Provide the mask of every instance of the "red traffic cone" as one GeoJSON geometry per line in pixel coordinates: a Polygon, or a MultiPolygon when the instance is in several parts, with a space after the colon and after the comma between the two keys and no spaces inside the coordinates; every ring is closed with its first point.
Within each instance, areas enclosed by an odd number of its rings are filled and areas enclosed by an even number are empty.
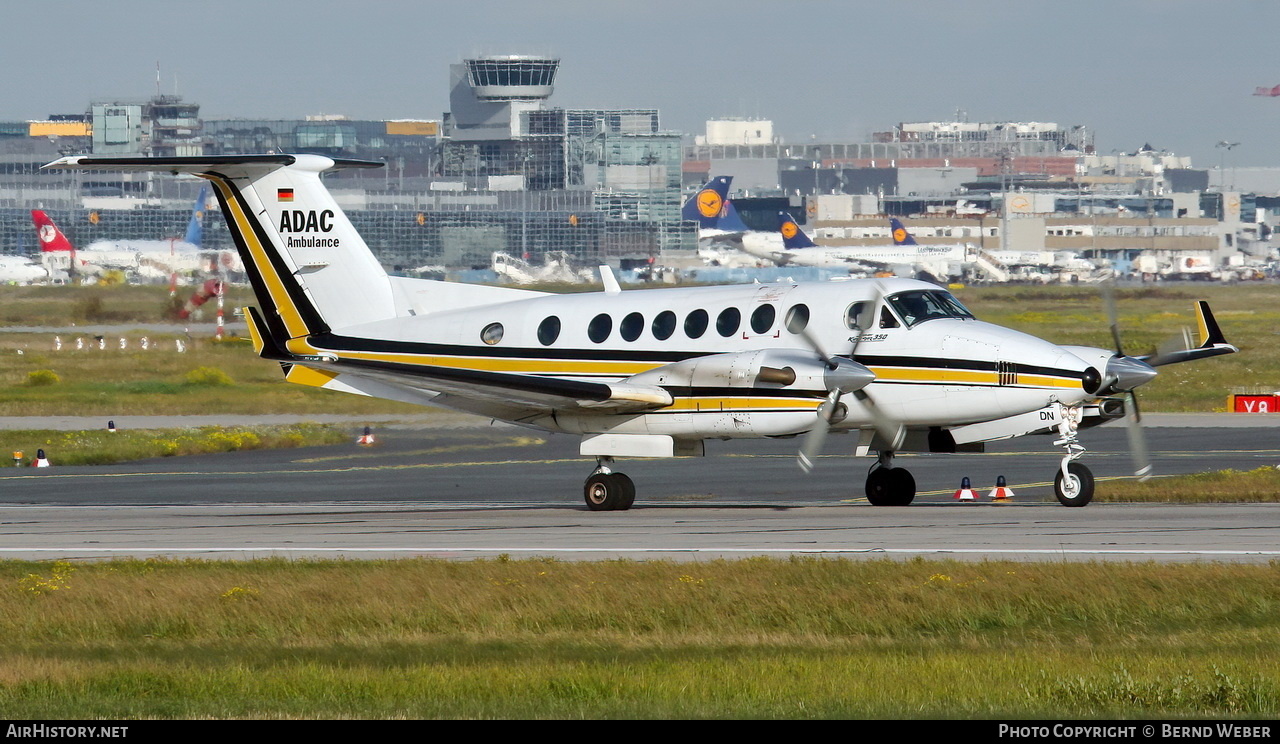
{"type": "Polygon", "coordinates": [[[372,445],[375,443],[375,439],[371,432],[371,427],[368,426],[364,427],[363,434],[357,440],[357,444],[362,445],[372,445]]]}
{"type": "Polygon", "coordinates": [[[113,420],[108,420],[107,431],[110,433],[116,433],[117,430],[113,420]]]}
{"type": "Polygon", "coordinates": [[[994,501],[1006,501],[1011,500],[1014,495],[1013,490],[1007,487],[1006,478],[1002,475],[998,476],[996,486],[990,492],[989,497],[994,501]]]}
{"type": "Polygon", "coordinates": [[[959,501],[964,502],[976,501],[978,497],[971,487],[970,479],[967,477],[963,477],[961,487],[955,493],[954,498],[959,501]]]}
{"type": "Polygon", "coordinates": [[[43,449],[38,449],[36,458],[32,463],[32,467],[50,467],[51,464],[47,458],[43,449]]]}

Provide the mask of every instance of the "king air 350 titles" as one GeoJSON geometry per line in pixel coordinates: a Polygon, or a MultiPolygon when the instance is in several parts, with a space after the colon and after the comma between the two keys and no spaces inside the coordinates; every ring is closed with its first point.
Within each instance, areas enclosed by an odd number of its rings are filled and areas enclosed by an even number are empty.
{"type": "Polygon", "coordinates": [[[339,238],[314,235],[314,233],[330,233],[334,227],[334,212],[330,210],[317,211],[313,210],[283,210],[280,215],[279,230],[286,242],[287,248],[335,248],[340,246],[339,238]],[[292,236],[297,233],[312,233],[313,235],[292,236]]]}

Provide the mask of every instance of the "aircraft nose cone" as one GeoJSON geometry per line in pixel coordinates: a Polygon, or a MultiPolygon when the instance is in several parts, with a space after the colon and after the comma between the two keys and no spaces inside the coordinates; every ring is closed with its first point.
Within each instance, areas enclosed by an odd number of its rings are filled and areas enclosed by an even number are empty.
{"type": "Polygon", "coordinates": [[[1129,391],[1154,379],[1158,373],[1156,369],[1147,363],[1132,357],[1117,357],[1108,360],[1106,371],[1108,377],[1115,380],[1113,387],[1119,391],[1129,391]]]}
{"type": "Polygon", "coordinates": [[[837,366],[835,370],[829,369],[824,373],[824,381],[828,390],[838,389],[844,393],[850,393],[861,389],[875,380],[875,374],[868,368],[863,365],[845,358],[837,358],[835,361],[837,366]]]}

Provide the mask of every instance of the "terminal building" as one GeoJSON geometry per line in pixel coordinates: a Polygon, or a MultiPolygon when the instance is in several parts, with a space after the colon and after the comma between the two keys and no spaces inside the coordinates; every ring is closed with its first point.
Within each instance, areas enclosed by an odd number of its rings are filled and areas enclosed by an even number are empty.
{"type": "MultiPolygon", "coordinates": [[[[495,252],[536,263],[551,255],[587,266],[604,261],[623,268],[650,264],[663,255],[695,254],[696,229],[680,220],[682,134],[662,129],[657,108],[569,109],[550,105],[560,61],[551,57],[506,55],[470,58],[450,67],[449,109],[440,119],[354,120],[329,114],[296,120],[200,119],[198,104],[160,95],[145,101],[94,101],[78,122],[0,123],[0,216],[0,236],[10,251],[34,251],[29,208],[45,208],[75,243],[124,238],[159,239],[181,235],[199,184],[150,174],[41,172],[40,166],[62,155],[80,153],[169,156],[296,152],[384,161],[384,169],[342,171],[327,180],[332,191],[387,268],[404,271],[491,266],[495,252]]],[[[206,241],[218,249],[230,242],[217,210],[210,210],[206,241]]]]}
{"type": "MultiPolygon", "coordinates": [[[[534,265],[548,259],[589,267],[603,261],[624,269],[658,264],[691,266],[697,263],[697,229],[679,218],[683,199],[712,176],[734,176],[732,200],[749,228],[772,232],[780,209],[791,211],[815,240],[824,245],[881,245],[888,237],[887,216],[900,216],[919,239],[976,243],[982,250],[1074,253],[1125,269],[1155,255],[1168,265],[1192,256],[1207,266],[1274,257],[1271,226],[1280,220],[1280,170],[1224,167],[1196,170],[1188,158],[1144,145],[1130,152],[1097,149],[1091,127],[1042,122],[905,121],[858,142],[783,142],[768,119],[731,118],[708,121],[705,133],[691,138],[663,128],[657,108],[567,108],[552,104],[559,59],[533,55],[494,55],[461,60],[447,71],[448,110],[435,117],[362,120],[327,114],[293,119],[201,118],[199,105],[170,94],[143,100],[94,100],[83,113],[51,115],[36,121],[0,122],[0,241],[8,254],[36,251],[29,209],[46,209],[78,246],[102,239],[160,239],[181,236],[200,182],[155,175],[40,171],[40,166],[62,155],[83,153],[163,156],[298,152],[383,161],[384,169],[342,171],[327,178],[328,186],[386,267],[408,273],[491,267],[497,254],[534,265]]],[[[231,242],[217,210],[206,211],[208,247],[227,248],[231,242]]]]}
{"type": "Polygon", "coordinates": [[[758,230],[773,229],[778,208],[789,210],[821,246],[883,245],[890,240],[888,217],[900,217],[918,240],[934,243],[968,243],[981,251],[1068,255],[1107,264],[1123,274],[1185,275],[1189,265],[1204,276],[1223,274],[1210,269],[1263,263],[1276,257],[1267,223],[1276,221],[1277,199],[1210,187],[1211,172],[1192,168],[1190,159],[1144,145],[1131,152],[1098,153],[1090,127],[1043,122],[905,122],[858,143],[787,143],[774,135],[771,121],[738,118],[708,121],[706,132],[685,149],[683,180],[687,187],[723,174],[734,177],[732,199],[745,223],[758,230]]]}

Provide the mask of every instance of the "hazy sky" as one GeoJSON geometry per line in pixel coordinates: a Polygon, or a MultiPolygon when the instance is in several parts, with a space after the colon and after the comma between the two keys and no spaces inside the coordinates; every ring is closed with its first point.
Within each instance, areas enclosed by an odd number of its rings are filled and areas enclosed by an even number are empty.
{"type": "Polygon", "coordinates": [[[161,66],[161,90],[201,104],[202,118],[257,117],[297,118],[322,112],[359,118],[438,118],[448,107],[448,65],[475,54],[532,53],[557,55],[562,62],[552,103],[566,107],[658,107],[665,127],[697,134],[708,118],[738,114],[772,119],[786,141],[858,139],[902,121],[951,119],[962,108],[972,121],[1028,119],[1094,127],[1098,151],[1133,150],[1145,144],[1192,156],[1197,167],[1216,167],[1224,151],[1213,146],[1222,139],[1242,143],[1227,156],[1227,166],[1280,165],[1280,98],[1253,97],[1255,87],[1280,85],[1280,3],[1270,0],[910,0],[850,1],[696,0],[455,0],[444,2],[397,0],[214,0],[203,3],[142,0],[6,1],[0,11],[5,34],[0,120],[29,119],[85,111],[91,98],[145,98],[156,91],[156,64],[161,66]]]}

